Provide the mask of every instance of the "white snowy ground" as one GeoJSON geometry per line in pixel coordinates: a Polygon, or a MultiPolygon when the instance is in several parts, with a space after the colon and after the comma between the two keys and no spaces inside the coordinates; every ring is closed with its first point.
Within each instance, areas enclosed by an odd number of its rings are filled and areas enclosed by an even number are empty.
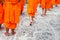
{"type": "Polygon", "coordinates": [[[55,7],[49,11],[47,11],[47,16],[43,17],[41,16],[42,10],[41,8],[37,7],[37,10],[35,18],[33,24],[33,26],[29,26],[29,18],[26,12],[26,6],[25,4],[25,8],[22,15],[21,14],[21,19],[17,26],[16,31],[16,35],[12,36],[5,36],[4,34],[5,30],[4,28],[1,32],[0,30],[0,40],[60,40],[60,5],[57,7],[55,7]]]}

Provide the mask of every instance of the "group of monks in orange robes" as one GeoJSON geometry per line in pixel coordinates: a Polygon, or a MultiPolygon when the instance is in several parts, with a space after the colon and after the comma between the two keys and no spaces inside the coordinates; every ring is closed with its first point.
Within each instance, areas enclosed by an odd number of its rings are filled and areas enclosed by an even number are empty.
{"type": "MultiPolygon", "coordinates": [[[[0,0],[0,29],[2,29],[1,25],[4,23],[6,31],[5,34],[6,35],[8,36],[9,34],[9,29],[11,29],[11,34],[14,35],[15,33],[15,29],[17,25],[17,24],[19,21],[20,14],[23,12],[24,6],[26,0],[3,0],[3,3],[2,0],[0,0]]],[[[39,3],[42,9],[42,16],[46,16],[46,11],[50,9],[50,7],[51,9],[53,5],[55,5],[60,4],[60,0],[28,0],[27,11],[30,21],[30,24],[31,26],[34,20],[33,18],[35,17],[35,13],[38,5],[39,3]]]]}
{"type": "Polygon", "coordinates": [[[47,10],[50,10],[51,7],[52,9],[54,4],[57,8],[58,4],[60,4],[60,0],[41,0],[41,4],[42,12],[42,16],[46,16],[46,15],[47,10]]]}
{"type": "Polygon", "coordinates": [[[42,15],[40,16],[46,16],[46,13],[48,9],[49,11],[51,7],[52,9],[53,4],[54,5],[60,4],[60,0],[28,0],[27,12],[30,20],[30,25],[32,25],[34,16],[35,16],[36,9],[39,3],[40,5],[40,6],[42,9],[42,15]]]}

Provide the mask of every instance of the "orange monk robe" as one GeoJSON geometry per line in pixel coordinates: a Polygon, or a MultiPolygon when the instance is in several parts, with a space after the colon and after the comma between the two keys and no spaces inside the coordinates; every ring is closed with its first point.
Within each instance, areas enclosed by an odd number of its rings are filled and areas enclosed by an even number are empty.
{"type": "Polygon", "coordinates": [[[2,1],[0,0],[0,24],[4,23],[3,22],[4,15],[3,12],[3,8],[2,1]]]}
{"type": "Polygon", "coordinates": [[[25,2],[27,1],[25,0],[20,0],[19,5],[21,7],[21,11],[23,11],[25,2]]]}
{"type": "Polygon", "coordinates": [[[43,8],[50,9],[52,6],[52,0],[41,0],[41,7],[43,8]]]}
{"type": "Polygon", "coordinates": [[[11,29],[15,29],[17,24],[19,21],[20,13],[20,9],[18,4],[18,0],[5,0],[4,5],[4,22],[5,28],[11,29]]]}
{"type": "Polygon", "coordinates": [[[55,4],[60,4],[60,0],[55,0],[55,4]]]}
{"type": "Polygon", "coordinates": [[[52,4],[54,5],[55,4],[55,0],[52,0],[52,4]]]}
{"type": "Polygon", "coordinates": [[[28,0],[27,12],[29,16],[34,16],[35,14],[38,3],[38,1],[36,0],[28,0]]]}
{"type": "Polygon", "coordinates": [[[41,0],[38,0],[38,3],[41,4],[41,0]]]}

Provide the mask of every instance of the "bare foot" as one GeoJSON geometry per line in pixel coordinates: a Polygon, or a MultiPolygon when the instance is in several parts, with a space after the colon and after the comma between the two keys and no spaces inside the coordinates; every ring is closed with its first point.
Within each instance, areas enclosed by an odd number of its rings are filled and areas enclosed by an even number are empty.
{"type": "Polygon", "coordinates": [[[12,32],[12,35],[15,35],[16,33],[17,32],[12,32]]]}
{"type": "Polygon", "coordinates": [[[40,16],[46,16],[46,14],[43,15],[43,14],[40,16]]]}
{"type": "Polygon", "coordinates": [[[5,32],[4,34],[7,36],[9,36],[9,33],[5,32]]]}
{"type": "Polygon", "coordinates": [[[32,22],[30,22],[30,26],[32,26],[32,22]]]}

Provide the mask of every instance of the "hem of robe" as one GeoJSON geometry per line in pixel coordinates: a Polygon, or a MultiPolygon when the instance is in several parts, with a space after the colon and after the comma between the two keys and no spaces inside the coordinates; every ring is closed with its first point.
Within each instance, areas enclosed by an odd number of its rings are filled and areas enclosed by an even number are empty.
{"type": "Polygon", "coordinates": [[[14,29],[18,26],[17,25],[16,23],[4,23],[5,27],[5,28],[10,29],[14,29]]]}
{"type": "Polygon", "coordinates": [[[48,0],[44,1],[46,0],[42,0],[41,3],[41,8],[49,9],[52,8],[52,7],[54,3],[53,4],[52,0],[50,1],[48,0]]]}
{"type": "Polygon", "coordinates": [[[31,13],[28,13],[29,18],[31,16],[35,16],[35,12],[31,13]]]}

